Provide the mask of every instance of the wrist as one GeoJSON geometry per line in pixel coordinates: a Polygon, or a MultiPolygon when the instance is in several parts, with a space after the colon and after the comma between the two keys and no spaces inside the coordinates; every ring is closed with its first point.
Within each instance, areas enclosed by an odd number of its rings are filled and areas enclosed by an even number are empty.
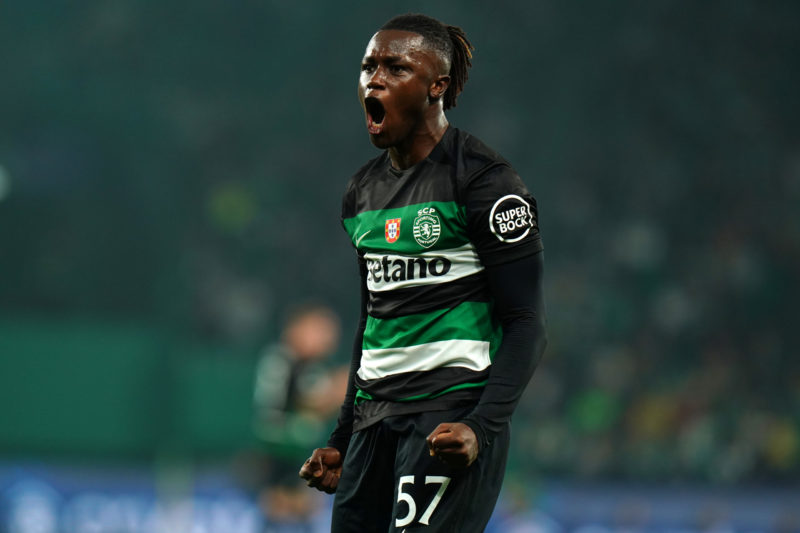
{"type": "Polygon", "coordinates": [[[479,452],[491,444],[487,437],[487,433],[478,421],[471,417],[468,417],[460,421],[460,422],[468,426],[472,430],[475,435],[478,446],[478,450],[479,452]]]}
{"type": "Polygon", "coordinates": [[[336,449],[340,454],[343,459],[347,452],[349,445],[350,437],[341,435],[332,435],[327,444],[328,447],[336,449]]]}

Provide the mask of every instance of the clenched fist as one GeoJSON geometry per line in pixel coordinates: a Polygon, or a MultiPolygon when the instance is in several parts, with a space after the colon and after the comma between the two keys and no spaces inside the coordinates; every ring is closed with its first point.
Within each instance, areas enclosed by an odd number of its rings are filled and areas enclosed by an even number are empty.
{"type": "Polygon", "coordinates": [[[337,449],[330,447],[318,448],[314,450],[311,457],[305,461],[299,472],[300,477],[306,480],[309,487],[313,487],[330,494],[335,492],[341,475],[343,460],[340,453],[337,449]]]}
{"type": "Polygon", "coordinates": [[[477,457],[479,451],[476,435],[468,425],[461,423],[443,423],[438,425],[426,439],[431,456],[436,456],[451,467],[464,468],[472,464],[477,457]]]}

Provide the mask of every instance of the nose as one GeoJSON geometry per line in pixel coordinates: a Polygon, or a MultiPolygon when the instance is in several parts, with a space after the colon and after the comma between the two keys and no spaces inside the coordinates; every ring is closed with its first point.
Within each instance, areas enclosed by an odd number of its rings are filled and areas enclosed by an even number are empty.
{"type": "Polygon", "coordinates": [[[385,89],[384,72],[381,67],[377,67],[368,75],[366,87],[368,89],[385,89]]]}

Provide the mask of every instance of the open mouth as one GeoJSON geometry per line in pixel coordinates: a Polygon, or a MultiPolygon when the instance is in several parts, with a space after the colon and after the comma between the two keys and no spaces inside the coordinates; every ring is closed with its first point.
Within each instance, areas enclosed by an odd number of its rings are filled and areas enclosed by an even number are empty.
{"type": "Polygon", "coordinates": [[[379,134],[382,128],[382,124],[386,114],[383,104],[376,97],[369,97],[364,99],[364,105],[367,116],[367,124],[369,132],[375,134],[379,134]]]}

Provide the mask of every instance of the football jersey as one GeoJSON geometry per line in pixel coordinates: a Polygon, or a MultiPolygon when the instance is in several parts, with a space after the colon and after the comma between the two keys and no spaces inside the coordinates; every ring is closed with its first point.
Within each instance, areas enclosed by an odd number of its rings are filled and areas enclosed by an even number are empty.
{"type": "Polygon", "coordinates": [[[490,365],[503,337],[500,325],[492,312],[493,305],[484,267],[504,263],[541,251],[536,202],[509,163],[476,138],[451,126],[429,156],[407,170],[394,170],[387,152],[369,162],[351,178],[343,198],[342,223],[366,268],[368,296],[366,328],[364,332],[360,365],[355,377],[357,391],[353,427],[356,431],[386,416],[447,408],[468,401],[477,401],[489,375],[490,365]]]}

